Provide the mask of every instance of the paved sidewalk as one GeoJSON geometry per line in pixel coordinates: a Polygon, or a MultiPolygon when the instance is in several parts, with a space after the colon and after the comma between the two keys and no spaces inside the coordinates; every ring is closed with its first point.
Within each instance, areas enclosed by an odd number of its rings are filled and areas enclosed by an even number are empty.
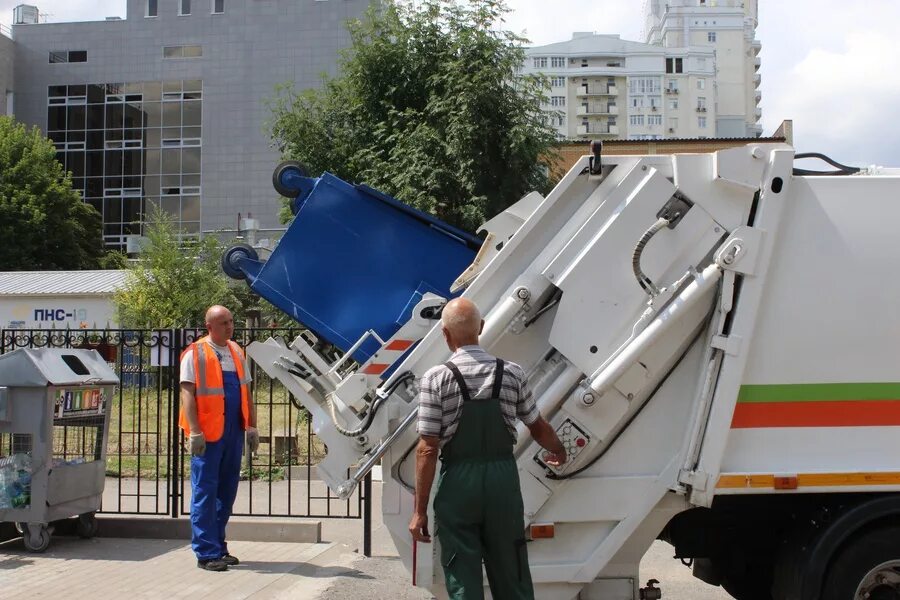
{"type": "Polygon", "coordinates": [[[99,538],[88,540],[58,536],[45,554],[29,554],[18,539],[0,545],[0,596],[8,592],[22,598],[63,598],[67,600],[126,599],[131,600],[188,598],[192,600],[271,599],[311,600],[316,598],[337,579],[350,578],[369,579],[373,577],[349,567],[356,557],[346,546],[335,544],[318,544],[233,542],[230,549],[238,556],[245,557],[245,562],[224,573],[205,572],[196,567],[196,559],[185,541],[99,538]]]}

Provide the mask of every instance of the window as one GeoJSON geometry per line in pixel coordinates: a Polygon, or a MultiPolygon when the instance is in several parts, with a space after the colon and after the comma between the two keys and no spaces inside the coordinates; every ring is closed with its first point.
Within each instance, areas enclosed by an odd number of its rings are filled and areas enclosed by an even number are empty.
{"type": "Polygon", "coordinates": [[[670,74],[683,73],[683,58],[666,58],[666,73],[670,74]]]}
{"type": "Polygon", "coordinates": [[[566,96],[551,96],[550,101],[551,106],[558,107],[562,107],[566,106],[566,96]]]}
{"type": "Polygon", "coordinates": [[[82,63],[87,62],[87,51],[83,50],[77,51],[51,51],[49,54],[49,63],[82,63]]]}
{"type": "Polygon", "coordinates": [[[644,104],[644,98],[641,96],[632,96],[630,98],[631,108],[643,108],[644,104]]]}
{"type": "Polygon", "coordinates": [[[697,89],[700,90],[705,90],[706,88],[706,80],[703,78],[701,78],[697,80],[697,89]]]}
{"type": "Polygon", "coordinates": [[[533,68],[547,68],[547,57],[534,57],[533,60],[533,68]]]}
{"type": "Polygon", "coordinates": [[[146,17],[158,17],[158,0],[147,0],[146,17]]]}
{"type": "Polygon", "coordinates": [[[702,117],[698,117],[698,127],[701,129],[705,129],[707,126],[707,118],[704,116],[700,116],[702,117]]]}
{"type": "Polygon", "coordinates": [[[163,58],[167,59],[178,58],[193,58],[202,57],[202,46],[196,45],[192,45],[188,46],[167,46],[163,47],[163,58]]]}
{"type": "Polygon", "coordinates": [[[678,126],[678,118],[669,118],[669,126],[670,132],[674,132],[674,130],[676,130],[678,126]]]}
{"type": "Polygon", "coordinates": [[[179,16],[186,16],[191,14],[191,0],[179,0],[179,16]]]}
{"type": "Polygon", "coordinates": [[[629,92],[632,94],[656,94],[660,93],[660,79],[656,77],[635,77],[629,79],[629,92]]]}
{"type": "Polygon", "coordinates": [[[697,110],[703,112],[705,112],[707,108],[706,99],[705,97],[698,97],[698,101],[697,110]]]}
{"type": "Polygon", "coordinates": [[[644,126],[644,115],[630,115],[630,125],[635,126],[644,126]]]}
{"type": "Polygon", "coordinates": [[[551,57],[551,67],[556,68],[565,68],[566,62],[564,57],[551,57]]]}
{"type": "Polygon", "coordinates": [[[588,59],[584,58],[581,62],[581,67],[584,68],[588,67],[589,66],[588,59]]]}
{"type": "Polygon", "coordinates": [[[554,77],[552,78],[551,79],[551,87],[555,87],[557,88],[561,87],[565,87],[565,78],[563,77],[554,77]]]}
{"type": "Polygon", "coordinates": [[[678,101],[677,99],[673,99],[669,101],[669,109],[672,110],[677,110],[679,107],[678,101]]]}
{"type": "Polygon", "coordinates": [[[212,0],[212,14],[224,14],[224,0],[212,0]]]}
{"type": "Polygon", "coordinates": [[[717,32],[708,32],[708,42],[713,43],[717,42],[717,32]]]}
{"type": "Polygon", "coordinates": [[[647,99],[649,100],[649,105],[652,110],[658,110],[661,105],[661,96],[651,96],[647,99]]]}
{"type": "Polygon", "coordinates": [[[652,114],[648,116],[647,122],[649,126],[658,126],[662,125],[662,115],[658,114],[652,114]]]}
{"type": "Polygon", "coordinates": [[[679,87],[677,79],[667,79],[667,86],[666,91],[670,94],[677,94],[679,87]]]}

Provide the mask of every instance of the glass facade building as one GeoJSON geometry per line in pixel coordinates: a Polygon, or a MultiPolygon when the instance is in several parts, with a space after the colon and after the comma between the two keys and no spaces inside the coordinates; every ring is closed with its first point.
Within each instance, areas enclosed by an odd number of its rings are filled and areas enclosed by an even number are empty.
{"type": "Polygon", "coordinates": [[[159,206],[183,235],[199,235],[201,221],[202,81],[198,80],[129,83],[100,83],[49,87],[47,112],[48,134],[57,148],[59,161],[72,173],[74,186],[81,192],[84,200],[96,208],[103,218],[103,235],[106,247],[124,250],[128,235],[140,235],[143,216],[159,206]]]}

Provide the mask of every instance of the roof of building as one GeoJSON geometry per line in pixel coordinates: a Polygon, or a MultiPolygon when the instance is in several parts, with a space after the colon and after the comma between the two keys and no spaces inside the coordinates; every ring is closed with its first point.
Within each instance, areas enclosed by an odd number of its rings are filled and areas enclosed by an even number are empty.
{"type": "Polygon", "coordinates": [[[593,55],[616,56],[635,53],[665,54],[666,48],[648,44],[621,39],[619,35],[601,34],[577,34],[572,39],[547,45],[531,47],[526,50],[527,55],[550,53],[564,55],[576,54],[581,55],[593,55]]]}
{"type": "Polygon", "coordinates": [[[128,271],[124,270],[87,270],[85,271],[36,271],[0,272],[0,295],[99,295],[110,294],[123,287],[128,271]]]}

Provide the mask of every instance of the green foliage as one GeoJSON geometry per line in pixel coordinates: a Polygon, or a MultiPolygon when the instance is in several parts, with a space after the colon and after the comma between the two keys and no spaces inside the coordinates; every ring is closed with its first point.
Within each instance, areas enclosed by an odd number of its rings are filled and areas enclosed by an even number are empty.
{"type": "Polygon", "coordinates": [[[28,129],[10,117],[0,116],[0,240],[0,270],[57,270],[97,268],[102,251],[101,234],[101,215],[92,207],[82,201],[77,191],[72,188],[71,179],[56,159],[56,151],[51,141],[45,138],[37,128],[28,129]]]}
{"type": "Polygon", "coordinates": [[[117,251],[108,251],[99,258],[98,265],[100,269],[124,269],[128,268],[127,254],[117,251]]]}
{"type": "Polygon", "coordinates": [[[361,181],[460,227],[473,229],[532,190],[548,191],[547,162],[552,156],[555,134],[544,122],[539,106],[545,98],[546,80],[517,74],[525,58],[522,38],[502,29],[503,15],[508,11],[503,0],[425,0],[415,3],[385,2],[382,9],[371,9],[364,21],[350,23],[352,46],[342,57],[339,77],[325,81],[324,89],[298,93],[286,86],[279,89],[272,104],[271,134],[285,157],[303,162],[315,175],[327,170],[349,181],[361,181]]]}
{"type": "Polygon", "coordinates": [[[156,209],[149,215],[145,229],[146,243],[138,261],[131,267],[125,286],[114,297],[121,325],[127,328],[142,328],[203,327],[206,308],[215,304],[225,305],[239,316],[239,304],[219,266],[223,248],[212,235],[199,240],[188,238],[180,240],[166,213],[156,209]]]}

